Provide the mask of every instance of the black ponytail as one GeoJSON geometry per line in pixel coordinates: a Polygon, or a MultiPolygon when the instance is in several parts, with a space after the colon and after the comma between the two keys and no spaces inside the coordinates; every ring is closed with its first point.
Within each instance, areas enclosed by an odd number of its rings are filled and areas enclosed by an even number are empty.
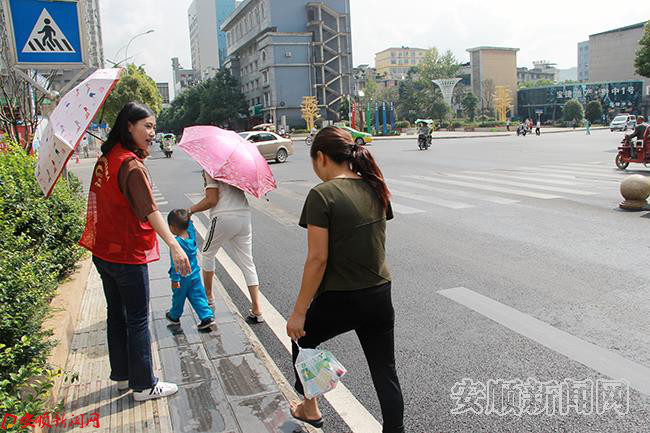
{"type": "Polygon", "coordinates": [[[315,136],[310,153],[312,160],[316,158],[317,152],[321,152],[337,163],[349,162],[351,169],[362,177],[373,188],[384,208],[387,209],[389,204],[390,194],[381,171],[375,160],[368,149],[363,146],[359,146],[355,144],[353,139],[349,132],[337,127],[325,127],[315,136]]]}

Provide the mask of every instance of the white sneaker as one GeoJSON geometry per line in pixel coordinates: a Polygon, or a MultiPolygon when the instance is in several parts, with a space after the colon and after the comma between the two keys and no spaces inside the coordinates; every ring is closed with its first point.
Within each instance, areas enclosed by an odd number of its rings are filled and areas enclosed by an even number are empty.
{"type": "Polygon", "coordinates": [[[117,381],[117,389],[120,391],[124,391],[129,389],[129,381],[127,380],[123,380],[121,381],[117,381]]]}
{"type": "Polygon", "coordinates": [[[176,384],[159,381],[154,387],[138,392],[134,391],[133,394],[135,401],[145,401],[147,400],[165,397],[175,394],[179,390],[176,384]]]}

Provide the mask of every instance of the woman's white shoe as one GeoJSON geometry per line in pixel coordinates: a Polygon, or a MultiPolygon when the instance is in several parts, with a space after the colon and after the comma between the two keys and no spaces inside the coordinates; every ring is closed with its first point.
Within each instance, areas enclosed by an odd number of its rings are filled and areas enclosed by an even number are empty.
{"type": "Polygon", "coordinates": [[[135,401],[144,401],[152,399],[160,398],[168,396],[175,394],[178,390],[178,386],[176,384],[159,381],[154,387],[138,392],[134,391],[133,394],[135,401]]]}

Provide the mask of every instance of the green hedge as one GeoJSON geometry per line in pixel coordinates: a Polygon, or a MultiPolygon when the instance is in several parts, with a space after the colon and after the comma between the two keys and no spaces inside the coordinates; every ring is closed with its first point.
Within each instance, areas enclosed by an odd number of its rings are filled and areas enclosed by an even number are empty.
{"type": "Polygon", "coordinates": [[[81,196],[81,184],[71,175],[69,181],[60,179],[50,198],[46,200],[36,182],[34,175],[36,159],[28,155],[18,145],[10,144],[8,150],[0,153],[0,262],[0,418],[6,413],[17,415],[27,413],[38,415],[48,410],[46,400],[55,376],[61,373],[49,367],[45,362],[52,344],[50,333],[41,329],[43,323],[50,311],[49,303],[55,295],[58,284],[74,270],[75,265],[83,253],[78,243],[84,224],[84,201],[81,196]]]}

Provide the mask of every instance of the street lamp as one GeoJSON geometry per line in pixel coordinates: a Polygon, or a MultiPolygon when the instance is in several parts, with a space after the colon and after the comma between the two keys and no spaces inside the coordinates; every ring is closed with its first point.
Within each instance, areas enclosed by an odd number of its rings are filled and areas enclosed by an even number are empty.
{"type": "Polygon", "coordinates": [[[118,58],[118,54],[122,51],[122,49],[126,48],[125,54],[125,58],[114,65],[118,65],[125,61],[128,61],[129,57],[128,54],[128,50],[132,42],[137,38],[144,35],[149,34],[154,32],[156,30],[150,29],[150,30],[140,33],[132,37],[129,41],[125,46],[125,47],[120,48],[116,54],[115,58],[118,58]]]}

